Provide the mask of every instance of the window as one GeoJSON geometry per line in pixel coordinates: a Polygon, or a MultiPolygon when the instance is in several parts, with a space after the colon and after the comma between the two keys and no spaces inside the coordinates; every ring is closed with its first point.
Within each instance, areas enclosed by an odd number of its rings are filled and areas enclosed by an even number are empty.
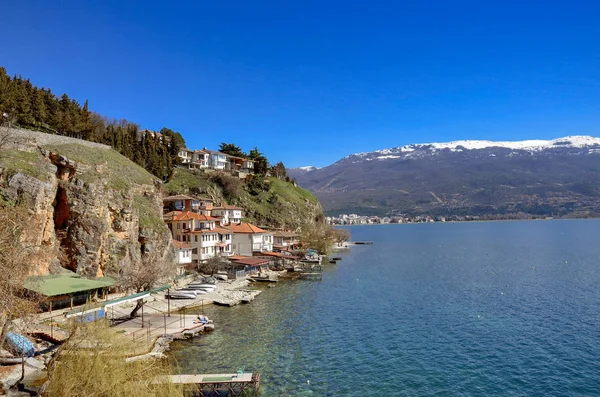
{"type": "Polygon", "coordinates": [[[199,236],[195,235],[195,242],[198,242],[198,237],[199,236]]]}

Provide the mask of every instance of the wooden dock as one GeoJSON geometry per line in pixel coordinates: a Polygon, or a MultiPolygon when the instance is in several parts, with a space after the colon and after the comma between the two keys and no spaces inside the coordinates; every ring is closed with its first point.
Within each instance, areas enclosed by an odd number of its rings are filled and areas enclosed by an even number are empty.
{"type": "Polygon", "coordinates": [[[186,374],[165,376],[158,382],[164,382],[165,380],[174,384],[192,386],[194,395],[203,396],[220,396],[224,395],[231,396],[258,396],[260,381],[260,373],[244,372],[241,370],[234,374],[198,374],[194,375],[186,374]]]}
{"type": "Polygon", "coordinates": [[[314,280],[322,280],[322,272],[304,272],[299,274],[299,278],[301,279],[314,280]]]}

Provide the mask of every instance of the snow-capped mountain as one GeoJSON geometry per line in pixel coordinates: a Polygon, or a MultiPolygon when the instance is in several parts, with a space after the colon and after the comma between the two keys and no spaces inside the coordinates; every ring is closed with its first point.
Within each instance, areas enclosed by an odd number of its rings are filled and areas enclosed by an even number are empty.
{"type": "Polygon", "coordinates": [[[319,169],[318,167],[312,166],[305,166],[296,168],[298,170],[307,172],[312,171],[319,169]]]}
{"type": "Polygon", "coordinates": [[[300,185],[314,192],[328,212],[347,212],[382,214],[392,212],[415,214],[484,214],[521,212],[551,216],[573,214],[585,216],[600,210],[600,138],[588,136],[570,136],[551,140],[501,141],[466,140],[442,143],[414,144],[364,153],[352,154],[327,167],[317,169],[287,170],[291,177],[295,177],[300,185]]]}
{"type": "Polygon", "coordinates": [[[359,153],[348,156],[346,158],[358,157],[370,160],[383,160],[397,158],[404,158],[426,154],[433,154],[441,151],[460,152],[472,150],[495,149],[506,149],[533,152],[555,149],[589,148],[594,149],[600,149],[600,138],[588,136],[569,136],[552,140],[497,141],[477,140],[463,140],[441,143],[412,144],[399,147],[380,150],[372,152],[359,153]]]}

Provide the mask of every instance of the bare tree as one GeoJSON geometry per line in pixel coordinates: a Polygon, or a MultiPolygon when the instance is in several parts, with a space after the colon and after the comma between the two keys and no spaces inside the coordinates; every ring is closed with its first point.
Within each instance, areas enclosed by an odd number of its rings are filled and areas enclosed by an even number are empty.
{"type": "Polygon", "coordinates": [[[223,258],[217,255],[215,255],[199,265],[199,270],[205,274],[209,274],[213,275],[221,270],[226,270],[229,268],[230,262],[223,258]]]}
{"type": "Polygon", "coordinates": [[[39,298],[28,296],[24,293],[23,286],[25,281],[34,271],[36,248],[28,242],[28,236],[37,232],[27,229],[31,228],[30,216],[25,205],[6,202],[0,198],[0,297],[0,320],[2,327],[0,334],[0,349],[4,343],[6,334],[15,318],[23,318],[36,312],[40,302],[39,298]]]}
{"type": "Polygon", "coordinates": [[[343,229],[333,228],[331,233],[332,233],[333,238],[337,245],[340,246],[351,238],[351,234],[347,229],[343,229]]]}
{"type": "MultiPolygon", "coordinates": [[[[132,259],[128,257],[121,261],[120,265],[121,269],[121,273],[119,277],[119,285],[127,290],[132,290],[136,293],[147,291],[157,286],[162,282],[167,282],[169,278],[175,275],[174,257],[170,255],[166,258],[163,258],[158,255],[158,250],[153,249],[146,253],[142,254],[141,260],[132,259]]],[[[130,314],[130,318],[134,318],[145,303],[144,299],[139,299],[136,305],[130,314]]]]}
{"type": "Polygon", "coordinates": [[[0,149],[5,148],[11,144],[14,140],[13,134],[11,130],[11,125],[13,124],[14,120],[11,119],[7,113],[2,113],[0,120],[0,149]]]}
{"type": "Polygon", "coordinates": [[[71,335],[52,360],[48,367],[48,380],[43,387],[43,395],[54,396],[144,396],[167,397],[184,395],[182,387],[168,382],[155,382],[174,372],[171,363],[164,360],[153,359],[139,360],[127,360],[127,356],[131,353],[131,342],[103,321],[96,321],[89,324],[82,324],[71,330],[71,335]]]}

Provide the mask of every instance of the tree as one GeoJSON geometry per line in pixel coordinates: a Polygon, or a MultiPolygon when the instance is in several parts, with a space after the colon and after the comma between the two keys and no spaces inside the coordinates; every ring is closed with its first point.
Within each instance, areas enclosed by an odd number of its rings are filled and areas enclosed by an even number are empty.
{"type": "Polygon", "coordinates": [[[41,125],[45,124],[47,116],[46,104],[45,103],[43,90],[40,90],[36,88],[34,90],[34,95],[32,99],[32,110],[34,119],[36,125],[41,125]]]}
{"type": "Polygon", "coordinates": [[[241,148],[232,143],[223,143],[225,142],[221,143],[219,147],[219,151],[223,153],[238,157],[246,158],[248,156],[241,149],[241,148]]]}
{"type": "MultiPolygon", "coordinates": [[[[137,293],[147,291],[166,281],[171,277],[175,275],[174,254],[167,258],[159,258],[157,250],[153,250],[149,247],[143,245],[141,259],[131,258],[129,255],[120,261],[120,272],[118,282],[121,287],[126,290],[131,290],[137,293]]],[[[144,299],[139,299],[129,317],[134,318],[145,303],[144,299]]]]}
{"type": "Polygon", "coordinates": [[[347,229],[343,229],[333,228],[331,233],[332,233],[333,240],[335,241],[338,246],[340,246],[351,238],[351,234],[347,229]]]}
{"type": "Polygon", "coordinates": [[[268,170],[268,161],[266,157],[261,153],[259,151],[257,147],[256,147],[249,152],[249,159],[254,160],[255,174],[265,176],[268,170]]]}
{"type": "Polygon", "coordinates": [[[223,258],[217,255],[215,255],[207,260],[203,263],[199,265],[199,270],[205,274],[209,274],[213,275],[219,271],[228,269],[230,262],[223,258]]]}
{"type": "Polygon", "coordinates": [[[243,182],[238,178],[227,175],[223,173],[215,173],[210,177],[213,181],[221,186],[225,195],[227,199],[231,202],[239,198],[243,189],[243,182]]]}
{"type": "Polygon", "coordinates": [[[285,179],[287,176],[287,171],[283,163],[283,162],[280,161],[274,166],[270,168],[270,172],[272,176],[277,178],[280,179],[285,179]]]}
{"type": "Polygon", "coordinates": [[[186,144],[184,139],[182,135],[178,132],[172,130],[166,127],[163,127],[159,132],[159,133],[168,138],[171,142],[171,144],[174,144],[178,149],[185,148],[186,144]]]}
{"type": "Polygon", "coordinates": [[[71,330],[69,339],[64,343],[48,365],[48,380],[44,386],[43,394],[50,397],[61,396],[83,397],[88,396],[129,396],[133,397],[152,396],[159,397],[184,396],[182,387],[171,383],[156,383],[155,381],[174,372],[169,362],[157,359],[126,360],[131,353],[131,341],[104,322],[100,320],[87,324],[79,324],[71,330]]]}
{"type": "Polygon", "coordinates": [[[339,231],[322,221],[318,220],[312,225],[305,225],[302,229],[301,241],[304,247],[316,249],[320,254],[327,254],[335,242],[342,240],[347,237],[343,233],[343,231],[339,231]]]}
{"type": "Polygon", "coordinates": [[[3,201],[0,197],[0,293],[2,297],[0,301],[0,320],[2,327],[0,334],[0,348],[1,350],[6,335],[14,319],[25,317],[36,312],[40,300],[24,295],[23,290],[24,281],[34,272],[34,260],[38,250],[28,239],[28,235],[35,234],[29,229],[33,223],[25,205],[3,201]]]}

